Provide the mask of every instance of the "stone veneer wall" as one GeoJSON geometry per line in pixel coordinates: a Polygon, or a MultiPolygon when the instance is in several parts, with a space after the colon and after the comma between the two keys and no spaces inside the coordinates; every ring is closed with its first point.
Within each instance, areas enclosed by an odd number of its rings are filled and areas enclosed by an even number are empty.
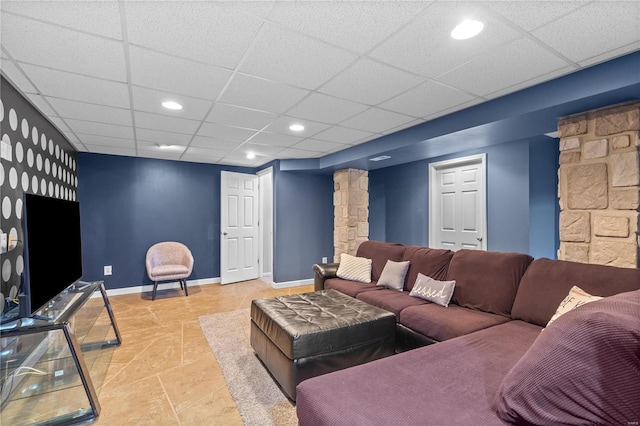
{"type": "Polygon", "coordinates": [[[369,231],[368,214],[369,197],[368,188],[368,171],[353,169],[345,169],[334,172],[334,261],[339,262],[341,253],[355,255],[358,247],[363,242],[368,240],[369,231]]]}
{"type": "Polygon", "coordinates": [[[558,254],[559,259],[634,268],[640,267],[639,253],[640,245],[639,223],[640,219],[640,166],[639,156],[640,144],[640,102],[633,102],[561,118],[558,124],[560,143],[559,191],[560,205],[560,248],[558,254]]]}

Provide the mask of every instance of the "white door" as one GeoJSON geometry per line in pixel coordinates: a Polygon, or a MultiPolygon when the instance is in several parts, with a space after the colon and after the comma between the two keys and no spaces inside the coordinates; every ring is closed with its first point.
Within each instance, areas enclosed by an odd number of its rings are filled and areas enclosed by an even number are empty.
{"type": "Polygon", "coordinates": [[[486,250],[487,246],[486,231],[486,219],[485,154],[467,157],[430,164],[430,203],[429,216],[430,230],[429,243],[430,247],[455,250],[462,249],[471,249],[486,250]]]}
{"type": "Polygon", "coordinates": [[[259,239],[258,216],[258,205],[259,195],[258,176],[224,171],[221,174],[221,257],[220,261],[221,275],[221,283],[225,284],[257,278],[259,273],[258,262],[258,245],[259,239]]]}

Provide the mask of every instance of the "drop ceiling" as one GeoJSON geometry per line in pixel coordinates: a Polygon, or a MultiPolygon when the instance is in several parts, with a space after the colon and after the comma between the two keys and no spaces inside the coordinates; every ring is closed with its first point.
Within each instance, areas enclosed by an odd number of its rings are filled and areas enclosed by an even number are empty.
{"type": "Polygon", "coordinates": [[[468,2],[444,1],[295,2],[123,1],[1,1],[1,72],[66,135],[79,151],[255,167],[277,159],[317,159],[500,97],[640,49],[640,1],[512,1],[468,2]],[[449,32],[466,17],[484,21],[485,31],[470,40],[452,40],[449,32]],[[181,111],[169,111],[160,105],[167,99],[183,104],[181,111]],[[300,133],[288,129],[294,122],[306,126],[300,133]]]}

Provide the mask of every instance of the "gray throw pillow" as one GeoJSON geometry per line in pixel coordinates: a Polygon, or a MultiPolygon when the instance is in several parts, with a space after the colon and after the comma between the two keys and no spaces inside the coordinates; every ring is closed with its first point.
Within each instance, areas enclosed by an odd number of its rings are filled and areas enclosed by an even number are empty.
{"type": "Polygon", "coordinates": [[[383,286],[400,291],[403,291],[405,277],[409,267],[410,261],[396,262],[388,259],[376,285],[383,286]]]}
{"type": "Polygon", "coordinates": [[[419,273],[414,286],[409,295],[412,296],[424,299],[442,306],[447,307],[452,297],[456,281],[438,281],[419,273]]]}

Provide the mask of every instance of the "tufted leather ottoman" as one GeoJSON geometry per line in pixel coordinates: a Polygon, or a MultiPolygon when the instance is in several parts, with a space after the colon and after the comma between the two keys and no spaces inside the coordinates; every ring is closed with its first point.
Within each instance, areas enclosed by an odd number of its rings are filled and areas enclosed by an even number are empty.
{"type": "Polygon", "coordinates": [[[284,391],[295,402],[297,384],[308,378],[368,362],[394,353],[396,324],[395,316],[389,312],[333,290],[323,290],[310,293],[252,300],[251,309],[251,326],[250,341],[255,352],[284,391]]]}

